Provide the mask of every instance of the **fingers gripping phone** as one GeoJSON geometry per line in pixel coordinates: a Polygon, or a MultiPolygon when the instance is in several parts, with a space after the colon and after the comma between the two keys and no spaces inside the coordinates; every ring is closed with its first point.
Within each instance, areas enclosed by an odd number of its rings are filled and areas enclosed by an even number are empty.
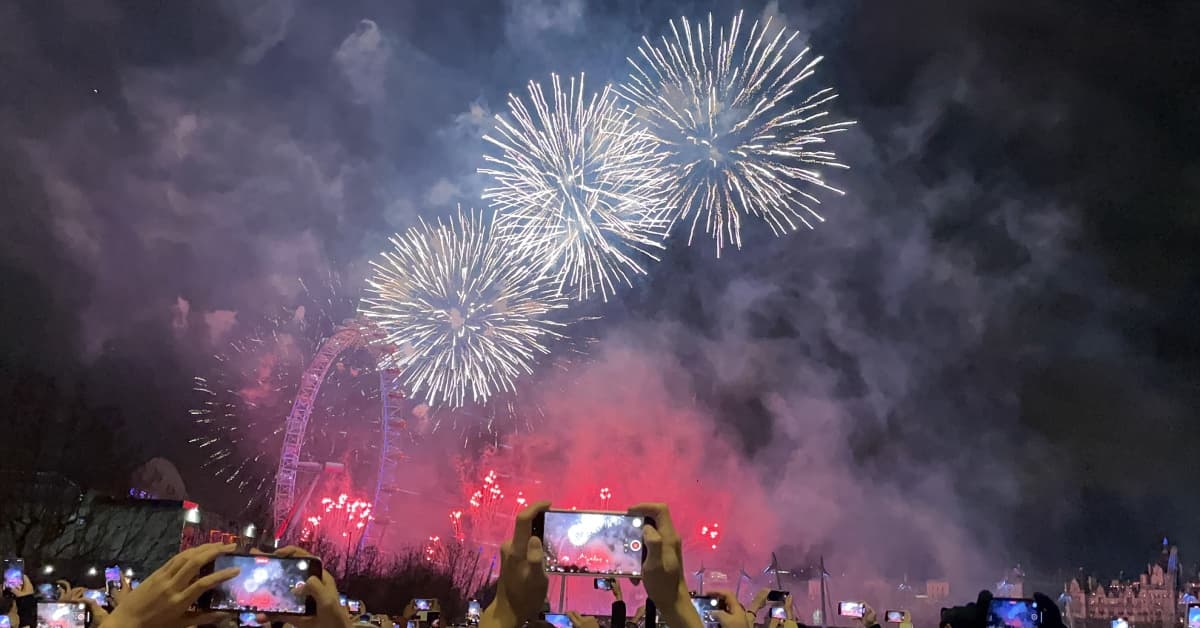
{"type": "Polygon", "coordinates": [[[549,510],[538,515],[532,523],[532,534],[542,540],[544,550],[546,571],[568,575],[592,575],[635,577],[642,575],[642,565],[646,551],[643,536],[643,525],[654,525],[653,520],[637,515],[610,512],[549,510]]]}
{"type": "Polygon", "coordinates": [[[989,605],[987,620],[987,628],[1035,628],[1041,625],[1041,610],[1035,600],[1026,598],[993,598],[989,605]]]}
{"type": "Polygon", "coordinates": [[[283,557],[260,555],[225,554],[220,556],[201,573],[205,575],[231,568],[240,568],[239,576],[218,585],[201,596],[199,604],[204,610],[312,616],[317,612],[315,600],[305,594],[302,587],[309,577],[322,578],[322,567],[319,559],[308,557],[283,557]]]}

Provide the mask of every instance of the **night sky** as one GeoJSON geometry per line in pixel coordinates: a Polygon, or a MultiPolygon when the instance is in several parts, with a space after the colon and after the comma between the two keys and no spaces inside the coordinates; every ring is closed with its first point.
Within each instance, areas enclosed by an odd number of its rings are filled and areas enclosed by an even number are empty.
{"type": "MultiPolygon", "coordinates": [[[[744,247],[716,258],[707,239],[672,238],[664,260],[608,304],[589,304],[602,361],[630,350],[659,366],[673,393],[699,404],[774,495],[795,495],[795,486],[852,487],[862,501],[828,519],[797,498],[776,514],[801,526],[789,543],[847,546],[843,517],[886,527],[902,519],[902,537],[937,544],[943,523],[999,564],[1021,562],[1046,573],[1083,566],[1108,574],[1136,572],[1164,534],[1180,543],[1183,560],[1194,569],[1200,550],[1196,447],[1200,435],[1200,43],[1200,4],[1185,2],[837,1],[745,2],[747,18],[770,14],[803,34],[824,60],[815,80],[838,89],[834,112],[859,123],[833,146],[852,170],[832,174],[847,196],[826,198],[819,227],[775,239],[763,226],[747,228],[744,247]]],[[[131,470],[154,455],[175,460],[196,497],[221,503],[220,490],[197,468],[189,415],[191,378],[247,322],[296,302],[299,281],[333,275],[358,286],[389,234],[463,205],[480,207],[482,132],[528,80],[585,71],[592,86],[624,79],[641,35],[659,36],[677,16],[731,18],[734,3],[537,0],[478,2],[364,1],[146,2],[35,0],[0,4],[0,451],[6,459],[62,470],[96,488],[122,491],[131,470]]],[[[918,553],[881,556],[884,573],[920,572],[918,553]]]]}

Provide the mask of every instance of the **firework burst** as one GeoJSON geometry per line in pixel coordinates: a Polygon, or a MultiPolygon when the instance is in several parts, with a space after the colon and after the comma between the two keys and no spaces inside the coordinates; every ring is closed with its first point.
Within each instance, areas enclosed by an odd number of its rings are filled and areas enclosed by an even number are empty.
{"type": "Polygon", "coordinates": [[[528,259],[515,254],[493,235],[494,223],[474,212],[460,213],[447,224],[425,225],[391,237],[392,250],[383,253],[381,259],[373,263],[374,271],[361,312],[377,324],[395,350],[384,355],[380,366],[394,369],[410,396],[433,407],[461,407],[466,401],[483,402],[498,392],[513,392],[517,378],[531,373],[538,359],[550,353],[549,342],[561,337],[562,324],[550,318],[567,303],[547,286],[528,259]]]}
{"type": "MultiPolygon", "coordinates": [[[[241,495],[244,509],[256,508],[269,498],[277,467],[286,419],[299,386],[302,374],[319,346],[346,318],[354,315],[358,299],[347,297],[338,277],[332,276],[313,292],[301,281],[302,297],[294,307],[285,308],[249,327],[217,352],[205,372],[192,378],[196,404],[189,412],[197,432],[188,440],[207,457],[202,466],[241,495]]],[[[342,462],[361,472],[359,479],[369,484],[370,465],[378,458],[378,432],[379,378],[374,366],[378,358],[373,350],[363,347],[346,350],[331,368],[315,402],[303,450],[314,459],[342,462]]]]}
{"type": "Polygon", "coordinates": [[[483,156],[490,166],[479,170],[495,180],[483,193],[497,213],[497,233],[511,246],[540,260],[562,293],[573,293],[580,301],[598,292],[606,300],[618,283],[630,283],[630,274],[645,274],[642,264],[660,249],[669,224],[660,199],[666,172],[660,165],[665,155],[658,150],[654,139],[641,128],[630,113],[618,106],[618,96],[608,87],[586,99],[583,76],[571,78],[565,90],[557,75],[552,75],[549,99],[539,83],[529,82],[528,96],[532,111],[520,97],[509,94],[510,119],[497,115],[496,135],[483,136],[500,154],[483,156]]]}
{"type": "Polygon", "coordinates": [[[820,203],[814,192],[821,190],[842,194],[824,180],[823,168],[845,168],[833,152],[822,150],[828,135],[844,130],[854,122],[829,122],[826,107],[837,95],[831,88],[818,89],[805,96],[799,94],[805,80],[813,75],[821,57],[810,58],[808,48],[798,49],[798,32],[771,28],[771,19],[754,23],[743,40],[742,15],[740,11],[728,29],[715,30],[711,13],[706,26],[683,19],[671,22],[671,36],[663,36],[658,47],[645,37],[638,51],[642,62],[629,58],[633,73],[619,91],[635,108],[639,119],[646,125],[673,169],[666,192],[666,206],[673,211],[673,222],[690,220],[689,245],[703,216],[705,231],[715,240],[718,257],[727,242],[740,248],[743,216],[762,218],[776,235],[796,230],[801,223],[811,228],[813,220],[823,220],[814,207],[820,203]]]}

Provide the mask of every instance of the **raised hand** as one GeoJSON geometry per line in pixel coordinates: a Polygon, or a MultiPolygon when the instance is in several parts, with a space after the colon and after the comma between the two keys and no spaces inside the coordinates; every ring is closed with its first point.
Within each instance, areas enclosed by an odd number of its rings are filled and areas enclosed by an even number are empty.
{"type": "Polygon", "coordinates": [[[496,597],[481,616],[480,623],[483,628],[519,628],[525,621],[536,619],[541,610],[548,591],[548,580],[544,568],[544,553],[541,539],[532,535],[533,520],[549,508],[551,502],[543,501],[529,506],[517,515],[512,539],[504,542],[501,548],[501,566],[496,597]]]}
{"type": "Polygon", "coordinates": [[[240,570],[234,568],[226,569],[197,579],[200,570],[221,554],[235,551],[236,545],[206,544],[186,550],[178,554],[142,582],[138,589],[123,597],[121,604],[105,621],[106,628],[127,628],[147,626],[181,627],[211,623],[213,619],[224,618],[226,614],[200,614],[190,610],[202,593],[237,576],[240,570]]]}

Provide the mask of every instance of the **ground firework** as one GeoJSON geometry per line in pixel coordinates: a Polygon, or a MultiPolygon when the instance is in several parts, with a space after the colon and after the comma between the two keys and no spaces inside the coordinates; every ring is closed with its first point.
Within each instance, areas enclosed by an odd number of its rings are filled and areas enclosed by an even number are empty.
{"type": "Polygon", "coordinates": [[[804,96],[797,93],[820,61],[796,44],[800,33],[772,27],[770,19],[753,25],[744,39],[740,12],[729,27],[715,32],[711,13],[707,25],[692,24],[685,18],[671,24],[671,36],[664,36],[657,47],[644,37],[639,60],[629,58],[634,70],[619,92],[636,108],[637,116],[651,132],[673,168],[665,202],[675,221],[690,221],[689,245],[703,216],[705,230],[715,240],[718,257],[727,242],[740,248],[743,215],[758,216],[778,235],[822,219],[813,207],[821,202],[814,193],[819,189],[840,193],[823,179],[822,168],[842,167],[833,152],[822,150],[828,135],[845,129],[853,122],[830,122],[825,108],[836,95],[831,88],[818,89],[804,96]]]}
{"type": "Polygon", "coordinates": [[[618,97],[608,86],[585,100],[584,79],[571,78],[565,91],[558,76],[553,76],[549,101],[540,84],[531,82],[527,88],[532,111],[520,97],[509,95],[511,120],[498,115],[496,134],[483,137],[500,151],[497,155],[484,155],[489,167],[479,170],[495,179],[483,194],[497,212],[497,233],[513,248],[536,257],[556,280],[558,290],[582,300],[597,292],[606,300],[619,282],[629,284],[631,274],[644,274],[643,263],[661,248],[669,223],[660,200],[665,172],[661,165],[664,154],[656,149],[656,142],[636,123],[632,115],[618,106],[618,97]]]}
{"type": "Polygon", "coordinates": [[[536,268],[493,236],[494,223],[473,212],[461,213],[447,224],[424,225],[392,238],[393,249],[383,253],[368,284],[371,296],[363,300],[362,313],[377,324],[395,350],[385,355],[381,367],[394,368],[410,396],[433,407],[459,407],[468,401],[483,402],[499,391],[512,392],[519,376],[530,374],[538,359],[549,353],[549,343],[560,336],[562,324],[551,319],[567,303],[540,279],[536,268]]]}

